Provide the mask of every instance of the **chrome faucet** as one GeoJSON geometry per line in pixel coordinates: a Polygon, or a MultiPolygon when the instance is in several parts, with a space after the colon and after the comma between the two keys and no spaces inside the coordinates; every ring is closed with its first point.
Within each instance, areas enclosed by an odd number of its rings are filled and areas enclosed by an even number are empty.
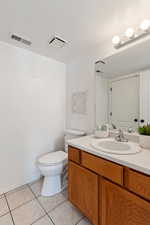
{"type": "Polygon", "coordinates": [[[125,137],[122,129],[119,129],[118,132],[118,134],[115,138],[116,141],[121,142],[128,142],[128,139],[126,138],[125,137]]]}
{"type": "Polygon", "coordinates": [[[111,124],[111,125],[113,129],[117,129],[116,125],[112,123],[111,124]]]}

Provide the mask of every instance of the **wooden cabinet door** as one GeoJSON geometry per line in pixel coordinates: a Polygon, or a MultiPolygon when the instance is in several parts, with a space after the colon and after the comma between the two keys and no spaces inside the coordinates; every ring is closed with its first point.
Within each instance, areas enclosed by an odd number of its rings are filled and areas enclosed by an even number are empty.
{"type": "Polygon", "coordinates": [[[100,215],[102,215],[102,225],[150,225],[150,203],[120,187],[112,183],[105,180],[103,180],[101,185],[102,191],[102,202],[100,215]]]}
{"type": "Polygon", "coordinates": [[[72,162],[69,162],[69,186],[68,184],[69,199],[76,207],[80,209],[83,214],[91,221],[93,225],[98,225],[98,176],[92,172],[72,162]]]}

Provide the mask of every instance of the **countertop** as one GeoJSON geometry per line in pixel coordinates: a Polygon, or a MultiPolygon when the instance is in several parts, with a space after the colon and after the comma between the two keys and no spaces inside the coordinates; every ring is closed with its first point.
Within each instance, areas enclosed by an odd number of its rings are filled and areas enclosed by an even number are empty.
{"type": "Polygon", "coordinates": [[[78,148],[84,151],[100,157],[106,159],[124,166],[126,166],[140,172],[150,175],[150,150],[142,149],[143,150],[139,153],[132,155],[121,155],[111,154],[105,153],[92,147],[91,143],[94,141],[95,137],[92,135],[88,136],[85,136],[80,138],[69,140],[67,141],[68,145],[78,148]]]}

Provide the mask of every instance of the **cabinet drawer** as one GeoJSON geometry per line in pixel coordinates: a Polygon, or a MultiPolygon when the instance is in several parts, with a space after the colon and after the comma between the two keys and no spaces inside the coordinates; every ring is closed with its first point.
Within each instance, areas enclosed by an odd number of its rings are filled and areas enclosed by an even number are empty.
{"type": "Polygon", "coordinates": [[[92,155],[84,152],[81,152],[81,162],[83,166],[95,172],[100,175],[105,177],[121,185],[123,185],[123,167],[114,163],[111,162],[98,157],[92,155]]]}
{"type": "Polygon", "coordinates": [[[128,168],[126,180],[126,185],[128,189],[141,196],[149,200],[150,200],[150,176],[145,175],[129,169],[128,168]]]}
{"type": "Polygon", "coordinates": [[[80,153],[81,154],[80,150],[76,148],[69,146],[68,149],[68,159],[77,163],[80,164],[80,160],[81,162],[80,158],[81,159],[80,155],[81,157],[80,153]]]}

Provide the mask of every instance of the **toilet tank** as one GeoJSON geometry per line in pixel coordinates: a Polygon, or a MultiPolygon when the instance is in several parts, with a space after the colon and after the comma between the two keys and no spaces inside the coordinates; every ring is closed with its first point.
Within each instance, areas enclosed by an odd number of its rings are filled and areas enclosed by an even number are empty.
{"type": "Polygon", "coordinates": [[[81,137],[86,135],[87,134],[83,131],[78,130],[66,129],[65,132],[65,152],[68,152],[68,147],[67,140],[68,140],[81,137]]]}

